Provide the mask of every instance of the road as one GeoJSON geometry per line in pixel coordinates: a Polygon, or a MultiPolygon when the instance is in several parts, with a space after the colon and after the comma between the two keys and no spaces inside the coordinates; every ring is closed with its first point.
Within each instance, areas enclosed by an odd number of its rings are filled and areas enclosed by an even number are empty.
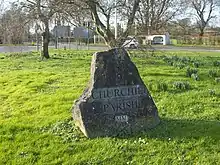
{"type": "MultiPolygon", "coordinates": [[[[185,47],[167,46],[152,46],[154,47],[150,49],[153,49],[163,51],[185,51],[202,52],[220,52],[220,49],[211,48],[193,47],[185,47]]],[[[20,52],[25,52],[36,51],[36,46],[0,46],[0,53],[20,52]]],[[[73,49],[77,50],[100,50],[100,51],[108,49],[108,47],[106,46],[100,46],[88,45],[90,46],[82,45],[78,45],[78,46],[74,44],[69,45],[67,44],[59,44],[59,48],[62,49],[64,49],[64,47],[73,49]]],[[[49,47],[54,48],[54,46],[51,46],[49,47]]]]}
{"type": "MultiPolygon", "coordinates": [[[[0,46],[0,53],[13,53],[17,52],[17,53],[21,52],[25,52],[36,51],[37,49],[37,47],[35,46],[0,46]]],[[[58,48],[60,49],[64,49],[64,47],[77,50],[105,50],[109,48],[106,46],[98,46],[90,45],[88,46],[84,45],[80,45],[70,44],[72,45],[64,44],[59,44],[58,48]]],[[[54,48],[54,46],[49,46],[50,48],[54,48]]]]}
{"type": "Polygon", "coordinates": [[[0,46],[0,53],[5,53],[20,52],[27,52],[36,50],[36,47],[34,46],[0,46]]]}
{"type": "Polygon", "coordinates": [[[220,52],[220,48],[216,49],[218,48],[199,47],[186,47],[170,46],[153,46],[156,50],[167,51],[184,51],[199,52],[220,52]]]}

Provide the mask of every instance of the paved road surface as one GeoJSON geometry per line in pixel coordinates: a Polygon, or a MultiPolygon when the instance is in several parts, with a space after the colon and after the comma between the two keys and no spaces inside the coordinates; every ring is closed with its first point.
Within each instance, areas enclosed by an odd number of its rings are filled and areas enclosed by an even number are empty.
{"type": "Polygon", "coordinates": [[[155,46],[153,47],[157,50],[169,51],[167,50],[172,51],[185,51],[200,52],[220,52],[220,47],[219,49],[215,48],[210,48],[206,47],[208,48],[202,47],[185,47],[169,46],[155,46]]]}
{"type": "MultiPolygon", "coordinates": [[[[184,47],[166,46],[154,46],[152,47],[156,50],[167,51],[185,51],[202,52],[220,52],[220,49],[211,48],[207,48],[191,47],[184,47]]],[[[23,52],[36,51],[36,46],[0,46],[0,53],[18,52],[23,52]]],[[[69,45],[67,44],[59,44],[59,48],[62,49],[65,47],[68,48],[82,50],[88,50],[86,49],[93,50],[104,50],[109,49],[105,46],[97,46],[89,45],[89,47],[85,45],[80,45],[78,46],[74,44],[69,45]]],[[[54,48],[54,46],[51,46],[51,48],[54,48]]]]}
{"type": "Polygon", "coordinates": [[[34,46],[0,46],[0,53],[4,53],[15,52],[27,52],[36,50],[36,47],[34,46]]]}
{"type": "MultiPolygon", "coordinates": [[[[4,53],[21,52],[25,52],[36,51],[37,49],[37,47],[35,46],[0,46],[0,53],[4,53]]],[[[105,50],[109,48],[106,46],[96,46],[88,45],[90,46],[82,45],[78,45],[78,46],[74,44],[69,45],[67,44],[59,44],[59,49],[64,49],[64,47],[73,49],[78,50],[105,50]]],[[[54,46],[50,46],[50,48],[54,48],[54,46]]]]}

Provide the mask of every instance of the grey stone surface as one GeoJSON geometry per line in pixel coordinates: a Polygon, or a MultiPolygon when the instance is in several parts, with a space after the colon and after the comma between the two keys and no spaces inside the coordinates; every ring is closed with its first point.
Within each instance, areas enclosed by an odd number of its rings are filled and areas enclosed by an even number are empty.
{"type": "Polygon", "coordinates": [[[133,133],[147,130],[156,126],[160,122],[157,109],[154,102],[140,76],[136,67],[130,59],[127,53],[124,49],[113,49],[105,52],[99,52],[93,55],[91,67],[91,78],[87,88],[73,106],[73,118],[76,124],[86,136],[90,138],[108,136],[116,136],[133,134],[133,133]]]}

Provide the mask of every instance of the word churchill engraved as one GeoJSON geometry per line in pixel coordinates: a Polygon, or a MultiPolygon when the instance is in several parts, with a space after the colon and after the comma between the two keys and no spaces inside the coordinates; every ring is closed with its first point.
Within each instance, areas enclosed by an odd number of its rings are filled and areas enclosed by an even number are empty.
{"type": "Polygon", "coordinates": [[[126,51],[118,48],[119,49],[114,49],[104,52],[100,52],[93,55],[91,67],[91,79],[87,88],[81,96],[75,103],[73,107],[73,118],[76,124],[87,137],[91,138],[109,136],[118,136],[122,134],[131,134],[151,128],[155,127],[160,122],[156,106],[150,94],[142,80],[135,65],[131,61],[126,51]]]}
{"type": "Polygon", "coordinates": [[[92,91],[92,97],[94,100],[101,99],[115,98],[120,97],[138,96],[145,94],[147,94],[146,91],[146,90],[144,86],[137,85],[135,86],[129,86],[114,88],[97,89],[92,91]]]}

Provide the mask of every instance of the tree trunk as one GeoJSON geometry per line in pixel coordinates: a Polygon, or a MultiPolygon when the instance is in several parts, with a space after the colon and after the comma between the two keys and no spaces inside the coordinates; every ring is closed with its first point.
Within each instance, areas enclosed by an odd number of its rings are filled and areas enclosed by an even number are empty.
{"type": "Polygon", "coordinates": [[[93,21],[94,21],[96,25],[96,29],[99,34],[103,37],[106,43],[110,48],[121,47],[126,39],[131,29],[132,25],[134,22],[135,14],[139,7],[140,0],[134,0],[134,3],[132,11],[128,17],[127,28],[123,34],[118,38],[115,38],[115,36],[110,29],[110,26],[108,26],[109,21],[107,20],[110,20],[110,13],[108,16],[108,14],[106,15],[107,21],[107,26],[104,24],[103,23],[100,18],[98,13],[97,6],[98,2],[94,1],[95,0],[91,0],[86,2],[86,3],[89,7],[89,8],[92,14],[93,21]]]}
{"type": "Polygon", "coordinates": [[[199,44],[201,44],[202,46],[203,42],[204,29],[200,29],[199,40],[199,44]]]}
{"type": "Polygon", "coordinates": [[[105,37],[104,35],[104,39],[109,48],[113,48],[118,46],[117,43],[117,42],[113,34],[113,32],[112,34],[110,30],[105,37]]]}
{"type": "Polygon", "coordinates": [[[42,40],[43,40],[42,43],[43,41],[42,46],[42,58],[46,58],[46,59],[50,58],[48,49],[49,45],[50,37],[49,29],[49,25],[48,21],[46,21],[44,22],[45,26],[45,32],[43,32],[42,37],[43,37],[42,40]]]}

